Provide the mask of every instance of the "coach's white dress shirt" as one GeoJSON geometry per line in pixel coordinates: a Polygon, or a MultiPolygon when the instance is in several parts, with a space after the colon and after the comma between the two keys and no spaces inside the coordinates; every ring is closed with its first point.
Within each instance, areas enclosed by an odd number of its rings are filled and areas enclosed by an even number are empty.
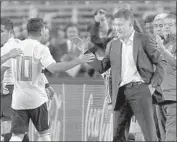
{"type": "Polygon", "coordinates": [[[121,75],[122,83],[121,81],[120,87],[125,85],[131,82],[136,82],[140,81],[144,82],[143,81],[137,70],[136,64],[135,64],[133,56],[133,40],[135,31],[133,29],[133,31],[127,42],[125,42],[125,41],[121,39],[122,45],[122,60],[121,75]]]}

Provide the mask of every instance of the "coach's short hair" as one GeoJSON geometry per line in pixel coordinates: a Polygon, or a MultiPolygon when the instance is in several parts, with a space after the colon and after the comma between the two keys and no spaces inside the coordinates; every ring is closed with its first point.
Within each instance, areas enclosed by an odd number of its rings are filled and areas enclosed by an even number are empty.
{"type": "Polygon", "coordinates": [[[38,18],[31,18],[30,20],[29,18],[27,25],[27,29],[28,33],[37,33],[41,32],[41,31],[45,26],[45,25],[42,19],[38,18]]]}
{"type": "Polygon", "coordinates": [[[13,25],[12,21],[6,18],[3,18],[2,16],[1,21],[1,25],[5,26],[5,29],[8,31],[13,32],[14,31],[13,26],[13,25]]]}
{"type": "Polygon", "coordinates": [[[126,8],[123,8],[119,10],[118,11],[113,17],[115,18],[113,19],[118,18],[124,18],[125,20],[129,20],[133,22],[134,22],[134,16],[132,12],[126,8]]]}

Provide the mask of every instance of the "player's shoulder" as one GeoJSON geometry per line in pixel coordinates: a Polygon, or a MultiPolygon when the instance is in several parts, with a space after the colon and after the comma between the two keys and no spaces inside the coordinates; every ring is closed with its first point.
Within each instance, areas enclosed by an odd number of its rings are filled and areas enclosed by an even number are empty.
{"type": "Polygon", "coordinates": [[[1,48],[1,55],[2,55],[8,52],[14,48],[15,48],[19,45],[17,44],[20,43],[20,40],[14,38],[10,38],[1,48]]]}
{"type": "Polygon", "coordinates": [[[33,51],[36,57],[37,58],[42,56],[47,53],[48,53],[48,49],[49,50],[47,46],[43,44],[41,44],[41,43],[37,41],[35,44],[34,49],[33,51]]]}
{"type": "Polygon", "coordinates": [[[13,44],[18,44],[22,41],[20,39],[14,38],[10,38],[7,43],[7,45],[13,45],[11,44],[15,45],[13,44]]]}
{"type": "Polygon", "coordinates": [[[49,48],[47,46],[39,42],[37,42],[36,45],[37,50],[41,51],[45,51],[49,48]]]}
{"type": "Polygon", "coordinates": [[[45,48],[45,45],[41,44],[38,40],[30,39],[26,39],[20,42],[20,43],[32,46],[35,46],[35,48],[45,48]]]}
{"type": "Polygon", "coordinates": [[[20,43],[21,41],[21,40],[16,38],[13,40],[17,43],[20,43]]]}

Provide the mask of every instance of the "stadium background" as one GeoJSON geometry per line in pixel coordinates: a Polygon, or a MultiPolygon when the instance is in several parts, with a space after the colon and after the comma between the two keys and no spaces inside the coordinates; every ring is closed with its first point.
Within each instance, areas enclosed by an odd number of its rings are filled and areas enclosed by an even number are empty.
{"type": "MultiPolygon", "coordinates": [[[[112,117],[111,112],[107,105],[106,101],[107,92],[105,88],[104,82],[101,76],[97,75],[96,77],[92,78],[86,75],[79,76],[75,78],[65,75],[62,74],[58,75],[48,75],[49,81],[54,88],[58,95],[61,95],[62,103],[60,106],[59,100],[59,96],[56,96],[50,108],[51,128],[51,132],[52,140],[70,141],[76,141],[87,140],[91,141],[100,140],[110,140],[112,132],[111,127],[112,117]]],[[[80,33],[80,37],[87,37],[87,27],[93,20],[93,14],[95,10],[99,8],[103,8],[107,10],[108,14],[108,18],[120,8],[123,4],[127,3],[131,5],[133,12],[135,16],[140,22],[143,26],[143,19],[150,14],[156,14],[164,12],[170,13],[171,12],[176,13],[176,1],[165,1],[161,2],[157,1],[124,1],[108,0],[90,1],[86,0],[68,1],[63,0],[47,1],[43,0],[31,1],[25,1],[21,0],[17,1],[1,1],[1,16],[6,17],[12,20],[15,26],[15,33],[18,38],[23,37],[26,35],[25,26],[27,19],[34,17],[38,17],[43,18],[50,30],[50,35],[52,39],[57,35],[56,30],[58,27],[64,31],[68,23],[77,23],[80,33]]],[[[32,139],[35,139],[35,133],[31,133],[32,139]]],[[[34,131],[32,127],[29,131],[34,131]]]]}

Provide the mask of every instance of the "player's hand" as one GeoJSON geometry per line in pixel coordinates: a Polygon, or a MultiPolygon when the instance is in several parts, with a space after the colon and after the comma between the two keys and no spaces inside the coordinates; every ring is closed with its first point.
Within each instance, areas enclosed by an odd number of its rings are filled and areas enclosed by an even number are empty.
{"type": "Polygon", "coordinates": [[[85,54],[82,53],[77,59],[79,62],[80,63],[86,63],[93,62],[95,58],[95,55],[93,53],[85,54]]]}
{"type": "Polygon", "coordinates": [[[10,51],[8,52],[10,53],[8,53],[11,58],[15,58],[16,57],[24,55],[23,54],[22,50],[18,48],[15,48],[10,51]]]}

